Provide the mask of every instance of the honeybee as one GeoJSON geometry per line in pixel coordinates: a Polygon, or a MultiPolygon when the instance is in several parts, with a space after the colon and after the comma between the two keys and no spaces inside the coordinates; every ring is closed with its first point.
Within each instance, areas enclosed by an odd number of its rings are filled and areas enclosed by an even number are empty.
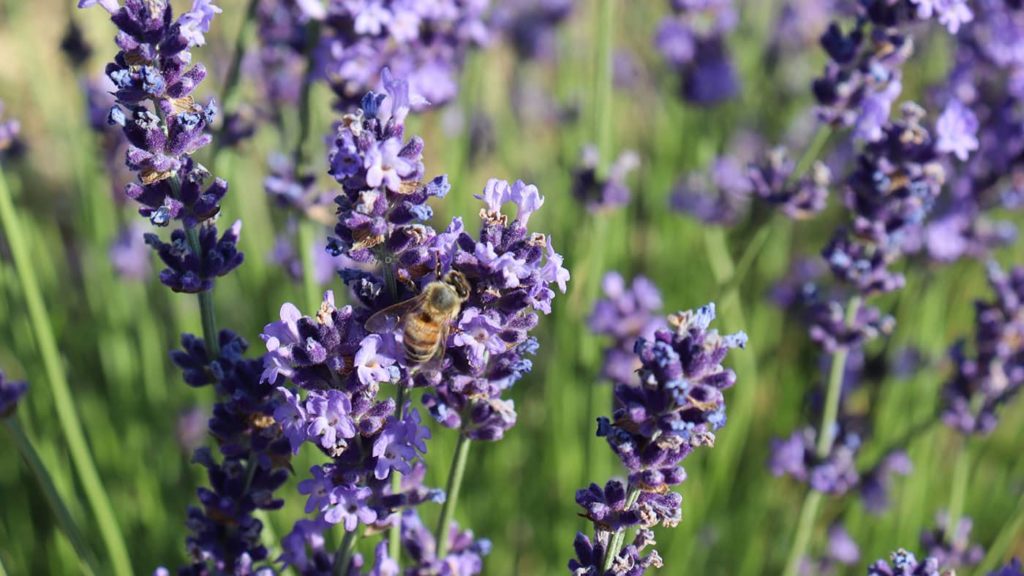
{"type": "Polygon", "coordinates": [[[402,331],[407,365],[419,367],[443,358],[452,321],[458,316],[462,305],[469,297],[471,288],[467,279],[461,272],[452,270],[440,279],[427,284],[419,295],[379,311],[368,319],[365,326],[368,331],[376,333],[385,333],[396,328],[402,331]]]}

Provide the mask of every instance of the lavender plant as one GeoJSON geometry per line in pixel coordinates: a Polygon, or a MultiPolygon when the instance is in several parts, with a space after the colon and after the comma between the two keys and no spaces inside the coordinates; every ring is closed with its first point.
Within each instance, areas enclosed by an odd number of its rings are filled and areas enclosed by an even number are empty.
{"type": "MultiPolygon", "coordinates": [[[[458,562],[468,552],[478,558],[487,548],[448,531],[470,440],[498,440],[516,423],[514,405],[501,397],[532,365],[525,357],[538,348],[528,332],[538,323],[537,311],[550,312],[554,283],[564,290],[568,275],[548,236],[528,232],[529,216],[544,204],[535,186],[491,180],[480,197],[484,202],[479,240],[471,238],[458,217],[440,234],[428,224],[433,212],[425,201],[446,196],[450,187],[444,176],[424,181],[423,140],[404,138],[404,122],[410,109],[409,84],[384,71],[385,94],[367,93],[359,110],[342,118],[330,155],[330,173],[343,187],[336,200],[339,219],[329,249],[350,264],[340,273],[357,304],[338,309],[330,292],[315,317],[303,316],[290,304],[282,308],[281,321],[267,326],[263,335],[268,348],[263,379],[271,384],[288,378],[298,389],[278,386],[284,401],[276,415],[295,451],[305,442],[316,444],[331,463],[312,468],[312,478],[300,483],[300,491],[308,496],[307,512],[316,512],[316,520],[299,522],[290,539],[309,541],[328,525],[343,524],[347,543],[333,558],[332,564],[346,570],[357,561],[348,551],[360,525],[376,530],[401,527],[389,535],[391,561],[397,562],[401,542],[423,571],[438,563],[458,562]],[[365,324],[373,314],[415,296],[453,270],[463,276],[471,287],[447,337],[438,343],[436,362],[428,367],[412,360],[400,329],[370,333],[365,324]],[[423,455],[430,435],[406,397],[411,388],[426,387],[422,402],[441,425],[459,430],[459,444],[446,493],[423,487],[423,455]],[[429,501],[446,503],[432,543],[416,535],[416,516],[411,507],[429,501]],[[379,399],[381,384],[397,385],[396,399],[379,399]],[[518,208],[515,220],[502,213],[502,205],[511,202],[518,208]]],[[[289,566],[313,565],[308,557],[284,557],[289,566]]]]}
{"type": "Polygon", "coordinates": [[[671,5],[674,14],[662,20],[656,33],[655,45],[668,64],[681,76],[681,95],[686,101],[698,105],[715,105],[735,97],[740,89],[739,79],[726,44],[726,36],[737,26],[738,14],[731,0],[672,0],[671,5]]]}
{"type": "Polygon", "coordinates": [[[678,313],[668,318],[669,328],[658,329],[651,339],[637,338],[634,350],[641,363],[638,382],[615,382],[615,408],[611,419],[604,417],[598,419],[598,436],[607,438],[609,445],[629,472],[627,481],[610,480],[603,488],[596,484],[577,492],[576,501],[584,510],[583,516],[593,523],[594,537],[578,532],[574,544],[577,556],[569,562],[569,570],[576,576],[595,575],[638,576],[649,568],[663,566],[657,550],[647,549],[655,544],[652,529],[657,526],[673,527],[681,521],[681,495],[670,490],[687,478],[680,463],[697,447],[714,445],[715,432],[726,423],[723,391],[735,384],[735,373],[720,364],[730,349],[744,347],[747,340],[744,332],[723,336],[708,328],[716,316],[713,302],[697,310],[678,313]],[[631,543],[624,546],[628,529],[638,529],[631,543]]]}

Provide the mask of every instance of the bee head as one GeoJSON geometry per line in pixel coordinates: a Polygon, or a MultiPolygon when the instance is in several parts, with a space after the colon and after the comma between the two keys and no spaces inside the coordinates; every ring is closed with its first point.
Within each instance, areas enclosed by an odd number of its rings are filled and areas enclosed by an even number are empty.
{"type": "Polygon", "coordinates": [[[467,279],[464,274],[456,270],[452,270],[445,274],[443,281],[454,289],[456,293],[461,300],[467,300],[470,294],[471,287],[467,279]]]}

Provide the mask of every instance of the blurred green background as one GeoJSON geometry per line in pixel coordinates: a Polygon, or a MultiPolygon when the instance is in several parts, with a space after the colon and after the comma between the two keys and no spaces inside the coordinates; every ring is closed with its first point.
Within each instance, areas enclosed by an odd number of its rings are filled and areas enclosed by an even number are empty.
{"type": "MultiPolygon", "coordinates": [[[[542,345],[533,372],[513,390],[520,423],[502,442],[474,446],[456,519],[495,543],[484,574],[562,574],[571,555],[573,535],[585,526],[574,502],[575,489],[622,473],[603,440],[593,436],[594,417],[608,410],[611,387],[597,378],[604,341],[588,333],[585,323],[605,271],[647,275],[661,287],[668,312],[718,301],[720,330],[748,332],[751,346],[729,356],[740,380],[728,394],[729,420],[715,447],[688,458],[682,524],[657,534],[667,574],[748,575],[779,573],[786,558],[804,491],[790,480],[772,478],[765,465],[771,437],[786,435],[807,419],[804,396],[822,377],[818,357],[801,324],[766,301],[766,293],[798,257],[815,255],[843,215],[834,193],[827,213],[812,222],[795,224],[756,209],[733,229],[713,228],[665,209],[676,178],[709,163],[738,129],[753,130],[776,142],[810,106],[806,80],[824,61],[815,45],[772,71],[763,61],[778,1],[740,1],[742,22],[730,42],[745,84],[742,99],[713,109],[689,109],[676,98],[675,80],[651,49],[651,33],[668,2],[628,0],[619,1],[614,37],[616,51],[631,54],[637,74],[615,91],[612,113],[614,151],[639,151],[643,165],[629,180],[635,193],[629,206],[614,213],[590,214],[570,194],[571,170],[594,131],[595,2],[582,0],[559,34],[559,55],[554,63],[520,62],[502,42],[469,57],[457,103],[413,118],[408,132],[425,138],[428,175],[449,173],[454,190],[436,209],[438,223],[460,214],[471,222],[479,207],[473,197],[490,177],[536,183],[547,200],[533,227],[551,234],[574,277],[536,333],[542,345]],[[509,104],[516,90],[576,113],[576,121],[560,123],[535,104],[522,114],[509,104]],[[493,148],[470,140],[472,118],[488,118],[493,127],[493,148]],[[732,275],[749,245],[766,242],[737,287],[732,275]]],[[[176,437],[177,417],[187,409],[209,407],[213,393],[186,387],[167,358],[181,332],[201,332],[196,298],[172,293],[154,281],[124,281],[115,275],[106,252],[122,224],[139,220],[131,206],[114,200],[96,135],[88,128],[82,81],[58,50],[69,17],[78,20],[95,50],[85,69],[96,76],[113,53],[113,28],[102,10],[75,12],[71,0],[0,0],[0,99],[22,124],[28,154],[3,164],[22,221],[80,418],[138,574],[184,561],[185,511],[205,478],[176,437]]],[[[950,343],[972,330],[972,299],[987,296],[982,263],[970,260],[941,268],[911,260],[906,290],[879,303],[898,318],[896,333],[868,350],[891,358],[911,345],[933,360],[911,379],[875,381],[849,399],[854,410],[870,415],[874,428],[865,462],[933,412],[950,365],[942,358],[950,343]]],[[[240,332],[259,353],[259,333],[287,300],[309,311],[304,292],[267,257],[287,218],[262,191],[269,152],[296,138],[290,110],[282,135],[269,125],[239,150],[223,153],[213,171],[232,183],[223,217],[243,219],[244,266],[218,285],[215,296],[220,324],[240,332]]],[[[939,425],[911,440],[914,474],[894,481],[893,508],[878,517],[866,514],[855,497],[826,501],[811,550],[821,553],[828,523],[842,515],[863,556],[851,574],[900,545],[916,550],[918,535],[949,502],[956,437],[939,425]]],[[[0,368],[33,384],[18,414],[101,563],[107,556],[68,453],[5,237],[0,237],[0,368]]],[[[1020,459],[1023,407],[1006,410],[997,434],[970,444],[972,458],[965,512],[975,519],[974,541],[990,546],[1002,534],[995,558],[1024,553],[1019,524],[1024,503],[1024,459],[1020,459]]],[[[79,564],[9,436],[0,434],[0,558],[9,574],[77,573],[79,564]]],[[[224,0],[208,45],[195,53],[212,71],[197,96],[208,97],[218,92],[243,12],[242,0],[224,0]]],[[[908,96],[943,77],[949,64],[947,40],[923,37],[905,75],[908,96]]],[[[293,488],[317,456],[306,451],[295,461],[296,476],[285,490],[289,506],[265,518],[278,537],[300,516],[304,500],[293,488]]],[[[454,432],[434,428],[428,484],[442,487],[455,442],[454,432]]],[[[326,88],[315,87],[315,134],[327,134],[333,117],[326,88]]],[[[1020,262],[1019,247],[996,255],[1003,263],[1020,262]]],[[[312,154],[324,161],[326,146],[317,138],[312,154]]],[[[243,84],[242,99],[254,97],[250,86],[243,84]]]]}

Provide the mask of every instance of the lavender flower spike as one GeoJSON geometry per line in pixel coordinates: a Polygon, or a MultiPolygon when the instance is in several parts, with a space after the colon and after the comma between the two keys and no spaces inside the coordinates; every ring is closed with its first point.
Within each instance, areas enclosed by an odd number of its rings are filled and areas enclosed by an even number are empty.
{"type": "Polygon", "coordinates": [[[903,549],[899,549],[891,554],[889,562],[879,560],[867,569],[868,576],[940,576],[939,563],[935,558],[929,557],[919,562],[913,553],[903,549]]]}
{"type": "Polygon", "coordinates": [[[575,542],[576,558],[570,561],[569,569],[575,576],[640,576],[651,566],[660,567],[663,559],[650,547],[654,544],[652,528],[658,525],[673,527],[680,521],[682,496],[670,489],[686,479],[681,463],[698,446],[714,446],[715,432],[726,423],[723,390],[735,383],[735,373],[720,365],[729,350],[746,346],[746,334],[720,335],[709,327],[715,316],[714,303],[695,310],[669,316],[669,328],[657,330],[652,338],[637,338],[634,351],[640,360],[639,382],[619,382],[614,385],[616,406],[612,419],[599,418],[597,434],[606,439],[629,473],[627,483],[611,480],[603,487],[594,484],[577,492],[576,500],[594,527],[594,539],[579,532],[575,542]],[[623,548],[625,530],[638,528],[633,542],[623,548]]]}

